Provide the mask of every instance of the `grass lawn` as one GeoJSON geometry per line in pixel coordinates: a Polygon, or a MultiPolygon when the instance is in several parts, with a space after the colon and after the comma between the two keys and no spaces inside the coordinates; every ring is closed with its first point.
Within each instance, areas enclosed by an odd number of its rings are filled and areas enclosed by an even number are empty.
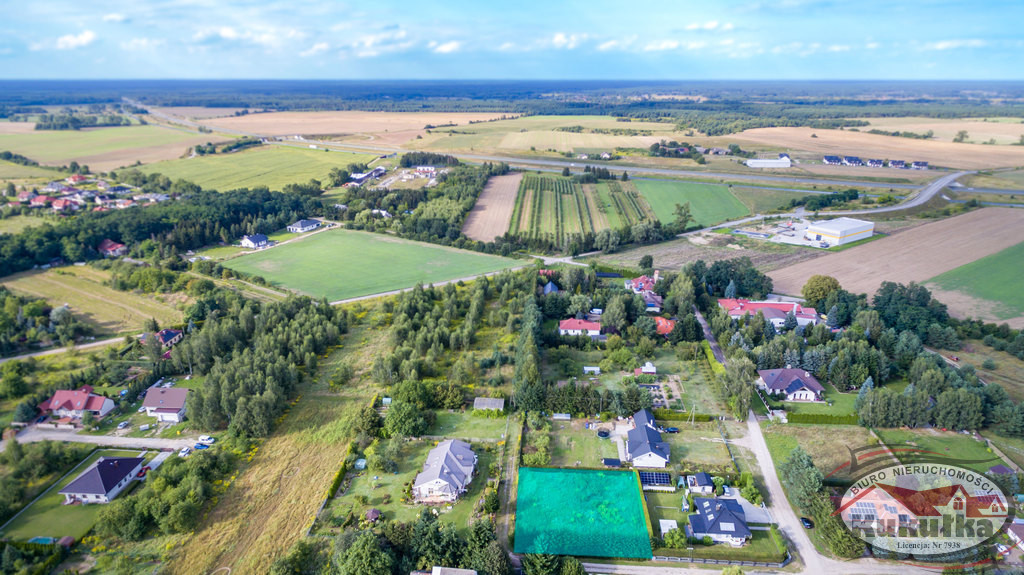
{"type": "Polygon", "coordinates": [[[1019,288],[1024,281],[1024,242],[1016,245],[944,273],[931,279],[927,282],[944,290],[955,291],[992,303],[992,313],[997,320],[1013,319],[1024,315],[1024,291],[1019,288]]]}
{"type": "Polygon", "coordinates": [[[54,171],[35,166],[28,166],[0,160],[0,179],[46,178],[58,178],[64,175],[54,171]]]}
{"type": "Polygon", "coordinates": [[[551,465],[561,467],[576,467],[578,462],[581,467],[599,468],[603,467],[601,462],[602,458],[618,458],[618,451],[615,442],[611,439],[602,439],[596,436],[596,429],[584,429],[582,420],[573,420],[572,422],[558,421],[552,421],[551,465]]]}
{"type": "Polygon", "coordinates": [[[467,440],[480,440],[501,441],[506,430],[506,417],[492,419],[484,417],[474,417],[471,409],[463,412],[438,411],[435,426],[427,433],[430,435],[467,440]]]}
{"type": "Polygon", "coordinates": [[[245,273],[262,276],[274,285],[280,285],[314,297],[325,297],[332,301],[413,287],[417,283],[425,284],[474,276],[520,265],[516,260],[395,238],[381,234],[338,229],[316,234],[302,240],[232,259],[225,266],[245,273]]]}
{"type": "Polygon", "coordinates": [[[644,180],[638,179],[632,181],[662,222],[670,222],[675,220],[675,205],[690,202],[694,223],[703,227],[750,215],[750,210],[723,185],[680,181],[660,180],[644,180]]]}
{"type": "Polygon", "coordinates": [[[688,521],[688,513],[683,511],[682,507],[685,503],[685,492],[681,490],[674,493],[649,491],[643,492],[656,537],[662,537],[658,523],[661,519],[676,520],[680,529],[684,529],[688,521]]]}
{"type": "MultiPolygon", "coordinates": [[[[73,131],[36,131],[25,134],[0,134],[0,150],[9,150],[26,156],[41,163],[52,164],[64,164],[71,160],[121,152],[125,155],[123,165],[133,164],[134,160],[130,152],[132,149],[171,145],[180,143],[182,154],[191,141],[197,140],[197,134],[154,126],[131,126],[102,128],[73,131]]],[[[224,140],[222,136],[214,136],[210,140],[224,140]]]]}
{"type": "MultiPolygon", "coordinates": [[[[870,444],[871,438],[869,431],[865,427],[841,425],[793,424],[767,424],[763,426],[764,436],[776,468],[788,458],[793,449],[799,446],[810,454],[817,468],[826,476],[851,459],[848,448],[853,449],[870,444]]],[[[845,484],[852,480],[845,468],[833,475],[830,483],[845,484]]]]}
{"type": "MultiPolygon", "coordinates": [[[[2,534],[14,540],[25,540],[38,536],[61,537],[67,535],[80,539],[92,526],[98,513],[103,508],[100,504],[67,506],[63,505],[64,497],[59,492],[90,465],[102,456],[113,457],[129,457],[138,456],[140,450],[102,450],[92,454],[62,480],[53,485],[40,499],[27,508],[4,528],[2,534]]],[[[154,458],[157,452],[149,452],[146,456],[147,460],[154,458]]],[[[119,497],[124,497],[128,493],[122,493],[119,497]]]]}
{"type": "Polygon", "coordinates": [[[986,445],[970,436],[952,432],[945,432],[935,429],[921,429],[909,430],[885,429],[875,431],[891,449],[903,447],[912,447],[936,453],[943,456],[961,460],[957,465],[977,471],[984,472],[994,465],[1002,464],[1003,460],[988,450],[986,445]]]}
{"type": "MultiPolygon", "coordinates": [[[[715,395],[711,385],[707,380],[705,372],[697,361],[686,361],[679,364],[680,385],[682,394],[679,398],[687,411],[693,410],[697,413],[714,414],[721,412],[719,401],[715,395]]],[[[673,403],[675,398],[668,402],[673,403]]]]}
{"type": "Polygon", "coordinates": [[[228,245],[226,246],[217,246],[201,249],[196,251],[196,255],[210,258],[214,260],[221,260],[244,253],[249,250],[241,247],[228,245]]]}
{"type": "Polygon", "coordinates": [[[710,471],[714,468],[727,468],[732,469],[732,463],[726,446],[721,437],[715,422],[700,422],[692,424],[679,421],[658,421],[660,425],[679,428],[679,433],[662,433],[662,439],[670,444],[671,452],[671,461],[679,465],[681,470],[697,470],[710,471]]]}
{"type": "MultiPolygon", "coordinates": [[[[434,440],[408,441],[404,446],[398,462],[398,472],[393,474],[372,471],[368,469],[350,474],[351,483],[347,489],[330,502],[329,511],[330,517],[343,518],[351,511],[363,517],[371,507],[380,510],[385,518],[400,521],[413,521],[425,506],[401,501],[405,496],[405,484],[413,482],[420,471],[429,451],[437,444],[434,440]],[[358,502],[359,497],[366,497],[366,504],[358,502]],[[389,496],[388,503],[383,501],[389,496]]],[[[478,475],[471,481],[469,490],[455,505],[439,507],[441,521],[452,522],[460,532],[466,533],[475,501],[480,497],[486,484],[489,467],[495,459],[494,450],[488,451],[480,444],[473,444],[474,451],[478,456],[478,475]]],[[[331,518],[325,523],[331,525],[331,518]]]]}
{"type": "Polygon", "coordinates": [[[102,335],[119,334],[136,334],[140,332],[146,319],[155,317],[161,325],[175,324],[181,321],[181,312],[154,297],[130,292],[117,291],[103,284],[110,277],[107,272],[86,266],[76,266],[40,271],[29,271],[6,277],[2,283],[13,291],[45,299],[53,306],[70,304],[74,316],[90,324],[102,335]]]}
{"type": "Polygon", "coordinates": [[[855,414],[854,404],[858,393],[839,393],[831,384],[827,383],[823,386],[826,391],[822,394],[826,401],[822,402],[781,402],[787,411],[793,413],[837,415],[841,416],[855,414]]]}
{"type": "Polygon", "coordinates": [[[374,159],[374,155],[307,149],[273,145],[259,147],[234,153],[171,160],[144,166],[139,169],[147,173],[159,173],[169,177],[173,180],[181,178],[191,181],[205,188],[223,191],[246,187],[265,186],[278,191],[287,184],[308,182],[312,178],[326,183],[330,170],[335,167],[343,168],[353,163],[366,163],[374,159]]]}
{"type": "Polygon", "coordinates": [[[800,199],[808,197],[807,193],[778,189],[759,188],[742,186],[732,186],[730,189],[733,195],[737,197],[752,213],[763,213],[775,211],[781,209],[788,209],[789,201],[793,199],[800,199]]]}
{"type": "Polygon", "coordinates": [[[48,220],[24,215],[18,215],[0,219],[0,234],[17,234],[29,227],[40,225],[48,220]]]}
{"type": "MultiPolygon", "coordinates": [[[[785,555],[785,550],[779,548],[771,538],[768,531],[754,530],[750,542],[742,547],[736,548],[723,544],[717,544],[710,546],[695,545],[693,555],[695,557],[723,559],[737,561],[764,561],[777,562],[782,560],[785,555]]],[[[676,551],[676,555],[681,556],[690,553],[686,549],[676,551]]]]}

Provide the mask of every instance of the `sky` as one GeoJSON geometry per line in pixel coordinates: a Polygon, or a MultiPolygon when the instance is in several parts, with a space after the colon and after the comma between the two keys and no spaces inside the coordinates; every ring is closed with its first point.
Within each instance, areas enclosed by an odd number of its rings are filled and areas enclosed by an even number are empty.
{"type": "Polygon", "coordinates": [[[37,0],[6,3],[0,23],[0,78],[120,78],[443,79],[1024,79],[1024,0],[856,0],[759,0],[587,1],[517,0],[509,3],[478,0],[336,2],[329,0],[120,0],[37,0]]]}

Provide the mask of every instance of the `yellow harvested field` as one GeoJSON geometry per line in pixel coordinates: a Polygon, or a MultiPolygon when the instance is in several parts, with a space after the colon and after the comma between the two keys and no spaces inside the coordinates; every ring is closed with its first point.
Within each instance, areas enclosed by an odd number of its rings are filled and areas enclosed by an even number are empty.
{"type": "MultiPolygon", "coordinates": [[[[779,127],[748,130],[732,136],[736,140],[772,147],[834,155],[851,155],[863,158],[898,159],[909,161],[929,161],[932,165],[966,169],[983,169],[1024,165],[1024,146],[992,146],[976,144],[964,144],[878,135],[842,130],[824,130],[807,128],[779,127]]],[[[865,175],[879,170],[864,168],[865,175]]]]}
{"type": "Polygon", "coordinates": [[[14,122],[0,121],[0,134],[22,134],[34,132],[35,124],[34,122],[14,122]]]}
{"type": "Polygon", "coordinates": [[[243,116],[212,119],[204,122],[208,126],[270,136],[305,135],[382,134],[386,132],[394,136],[397,131],[406,141],[425,132],[424,126],[450,124],[464,125],[472,121],[482,121],[499,117],[503,114],[489,113],[420,113],[341,111],[325,112],[282,112],[251,114],[243,116]]]}
{"type": "MultiPolygon", "coordinates": [[[[812,275],[818,274],[834,276],[846,290],[856,293],[874,294],[883,281],[905,283],[926,281],[940,274],[1017,244],[1024,241],[1024,209],[1010,208],[985,208],[958,216],[912,228],[873,242],[769,272],[777,294],[799,295],[803,286],[812,275]]],[[[955,315],[967,315],[971,310],[958,310],[958,301],[944,301],[955,315]]]]}
{"type": "Polygon", "coordinates": [[[488,182],[465,221],[463,227],[463,233],[471,239],[483,242],[489,242],[507,232],[514,208],[518,190],[523,173],[517,173],[493,177],[488,182]]]}
{"type": "Polygon", "coordinates": [[[864,131],[875,129],[923,134],[932,131],[936,140],[951,142],[960,130],[968,131],[968,142],[983,143],[993,139],[999,144],[1017,144],[1024,133],[1024,122],[1019,118],[994,118],[987,121],[977,118],[955,119],[942,119],[918,117],[893,117],[891,118],[861,118],[871,125],[860,129],[864,131]]]}
{"type": "Polygon", "coordinates": [[[197,106],[179,106],[175,107],[154,107],[150,109],[155,112],[159,112],[180,118],[193,119],[203,119],[232,116],[237,112],[246,110],[246,108],[216,108],[197,106]]]}

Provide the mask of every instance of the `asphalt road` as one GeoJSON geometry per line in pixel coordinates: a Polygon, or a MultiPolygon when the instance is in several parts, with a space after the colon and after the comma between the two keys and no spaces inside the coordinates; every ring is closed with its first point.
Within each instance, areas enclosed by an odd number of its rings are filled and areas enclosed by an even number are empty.
{"type": "MultiPolygon", "coordinates": [[[[116,447],[147,449],[170,449],[179,450],[183,447],[195,445],[195,439],[136,438],[113,436],[102,436],[84,435],[68,430],[47,430],[39,429],[33,426],[22,431],[17,434],[17,440],[21,443],[29,443],[47,440],[74,442],[116,447]]],[[[0,453],[6,449],[6,441],[1,441],[0,446],[0,453]]]]}

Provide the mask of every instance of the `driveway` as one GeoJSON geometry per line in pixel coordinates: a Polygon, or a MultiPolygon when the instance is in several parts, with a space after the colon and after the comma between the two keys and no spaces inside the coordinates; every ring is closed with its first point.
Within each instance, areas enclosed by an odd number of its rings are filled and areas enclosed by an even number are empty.
{"type": "Polygon", "coordinates": [[[746,518],[749,523],[772,523],[772,517],[767,508],[763,508],[757,505],[754,505],[740,495],[737,489],[731,487],[729,496],[723,496],[722,499],[732,499],[738,502],[742,508],[746,518]]]}
{"type": "MultiPolygon", "coordinates": [[[[49,440],[94,444],[103,446],[160,450],[165,449],[179,450],[186,446],[191,446],[195,443],[194,439],[137,438],[110,436],[98,436],[79,434],[73,431],[51,430],[42,430],[31,427],[17,434],[17,440],[21,443],[28,443],[49,440]]],[[[6,449],[6,440],[0,443],[0,453],[6,449]]]]}

